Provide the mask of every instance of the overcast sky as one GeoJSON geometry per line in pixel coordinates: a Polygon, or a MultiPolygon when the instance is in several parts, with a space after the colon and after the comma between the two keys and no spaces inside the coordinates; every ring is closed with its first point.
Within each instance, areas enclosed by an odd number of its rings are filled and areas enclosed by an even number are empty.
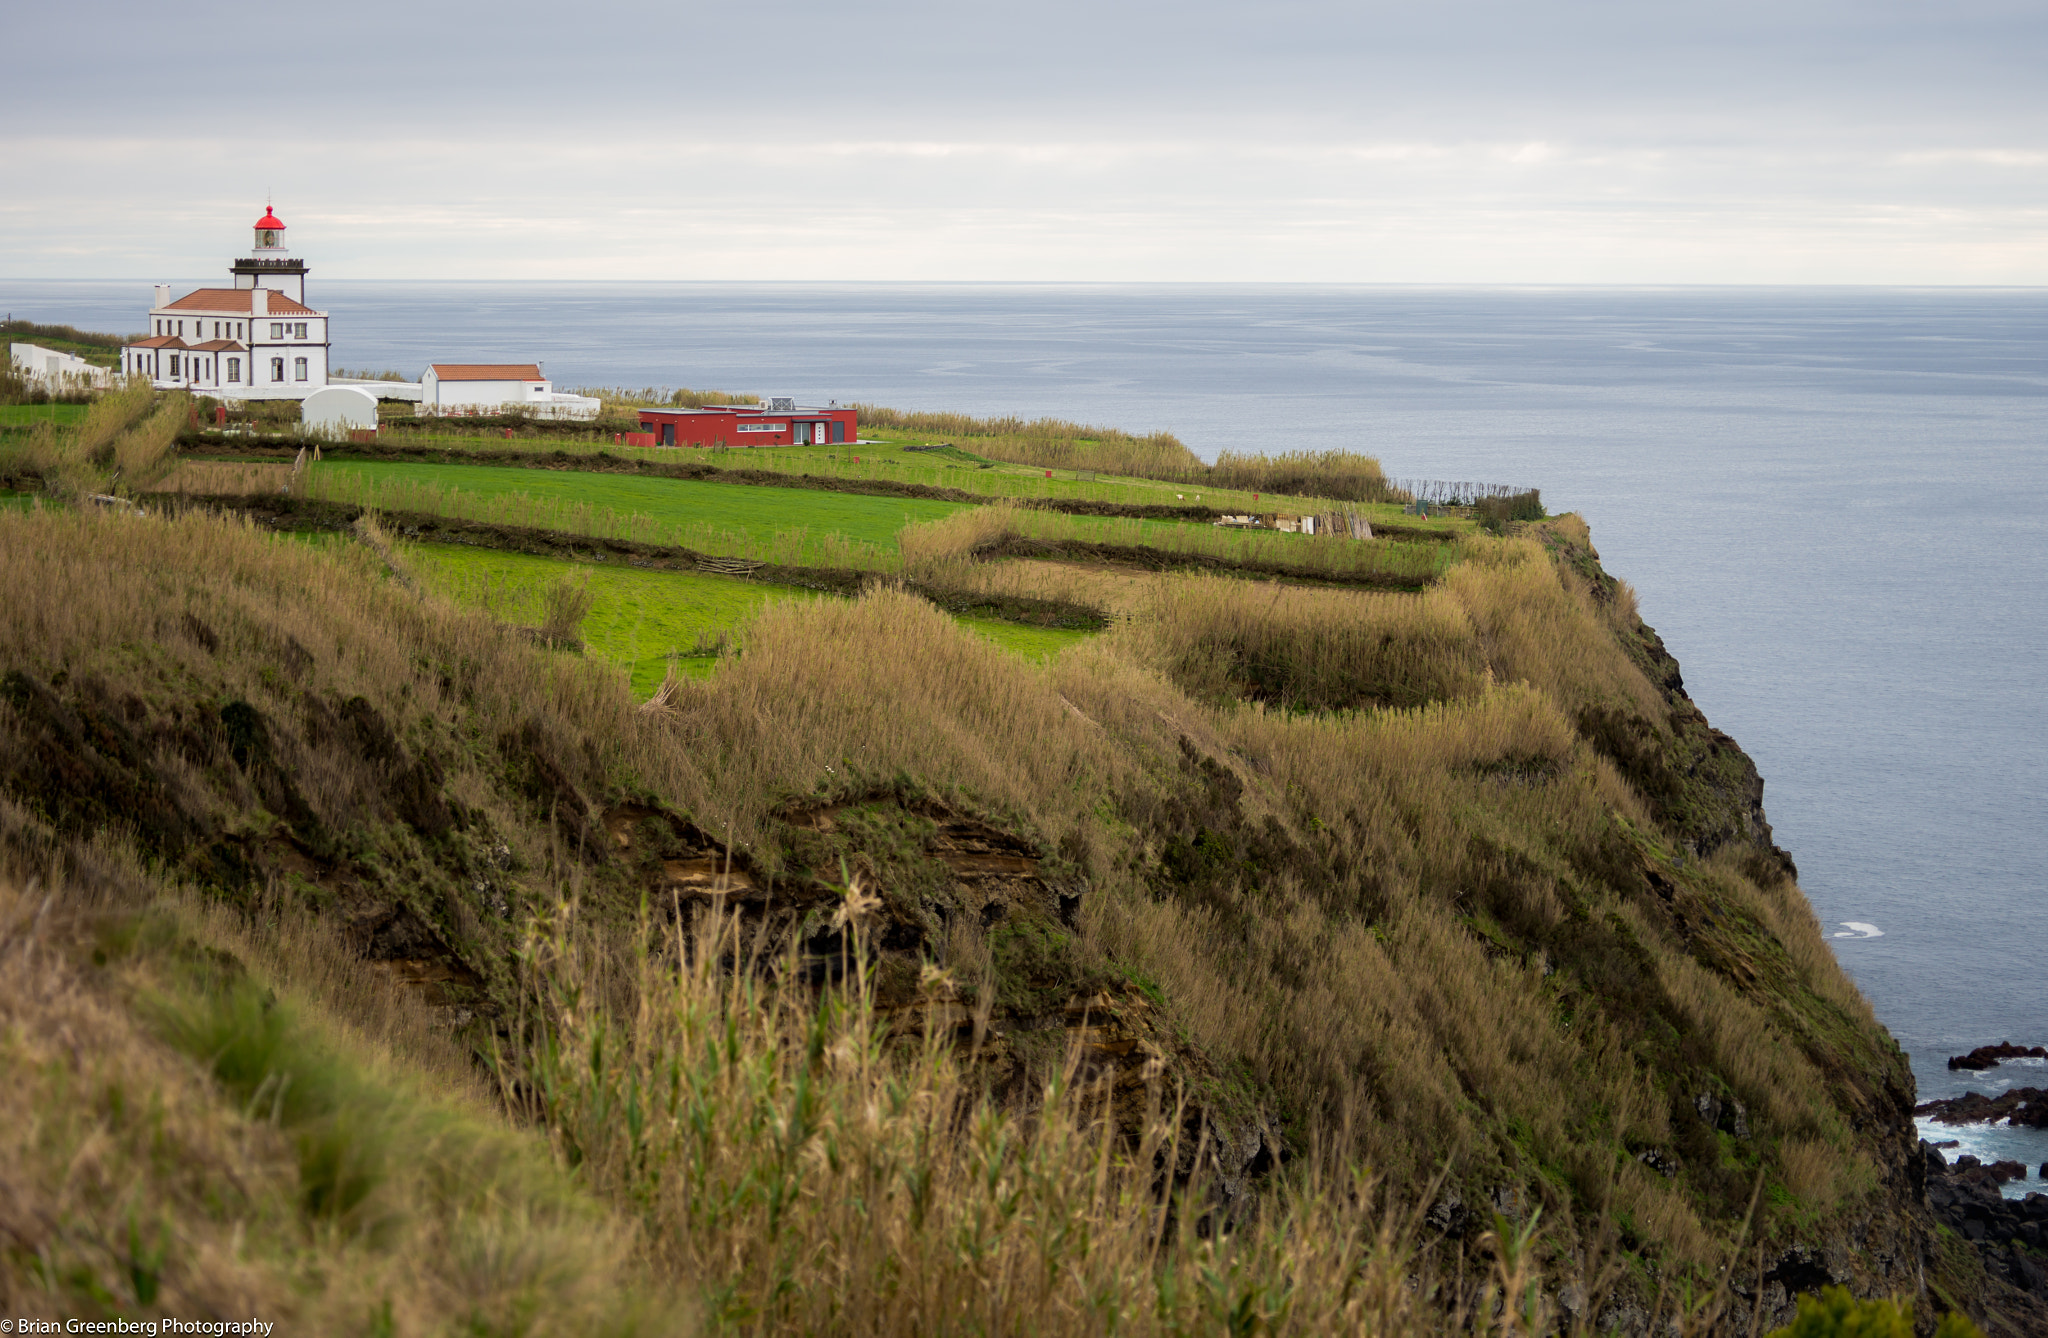
{"type": "Polygon", "coordinates": [[[203,278],[244,249],[267,192],[323,278],[843,279],[1561,283],[2048,284],[2048,0],[1757,0],[1377,3],[1058,0],[994,4],[778,0],[749,4],[263,4],[0,1],[0,53],[9,110],[0,139],[0,277],[203,278]]]}

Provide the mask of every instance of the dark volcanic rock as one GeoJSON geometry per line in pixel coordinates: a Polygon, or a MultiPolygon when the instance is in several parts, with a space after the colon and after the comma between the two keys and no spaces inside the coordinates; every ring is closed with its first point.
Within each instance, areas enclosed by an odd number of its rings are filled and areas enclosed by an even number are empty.
{"type": "Polygon", "coordinates": [[[2026,1166],[2018,1161],[2006,1160],[1986,1165],[1974,1156],[1966,1155],[1957,1159],[1950,1168],[1951,1175],[1974,1184],[1982,1184],[1995,1188],[2010,1181],[2024,1181],[2027,1175],[2026,1166]]]}
{"type": "Polygon", "coordinates": [[[2043,1251],[2048,1242],[2048,1195],[2034,1192],[2021,1201],[2004,1198],[1998,1188],[2004,1181],[2025,1178],[2025,1166],[2005,1161],[1987,1167],[1967,1155],[1950,1166],[1936,1149],[1922,1142],[1928,1201],[1938,1219],[1976,1246],[1988,1272],[2036,1298],[2048,1300],[2048,1278],[2043,1251]]]}
{"type": "Polygon", "coordinates": [[[1947,1066],[1951,1071],[1960,1070],[1980,1071],[1994,1067],[2004,1059],[2015,1058],[2048,1058],[2048,1048],[2037,1046],[2029,1048],[2016,1045],[2010,1042],[2003,1042],[1993,1045],[1981,1046],[1962,1056],[1955,1056],[1948,1059],[1947,1066]]]}
{"type": "Polygon", "coordinates": [[[1996,1122],[2002,1120],[2012,1127],[2048,1128],[2048,1091],[2035,1088],[2017,1088],[1992,1098],[1972,1091],[1958,1097],[1927,1102],[1914,1107],[1914,1116],[1931,1116],[1939,1122],[1952,1125],[1996,1122]]]}

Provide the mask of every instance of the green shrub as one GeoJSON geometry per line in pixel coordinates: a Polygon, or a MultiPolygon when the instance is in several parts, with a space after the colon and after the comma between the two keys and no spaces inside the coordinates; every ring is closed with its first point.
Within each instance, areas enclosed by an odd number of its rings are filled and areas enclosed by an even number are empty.
{"type": "Polygon", "coordinates": [[[1544,519],[1545,513],[1540,496],[1540,489],[1532,489],[1502,497],[1483,498],[1476,505],[1476,514],[1483,528],[1493,533],[1502,533],[1510,522],[1534,521],[1544,519]]]}
{"type": "MultiPolygon", "coordinates": [[[[1845,1287],[1824,1288],[1818,1296],[1807,1295],[1799,1297],[1797,1318],[1792,1324],[1772,1332],[1769,1338],[1914,1338],[1912,1306],[1884,1299],[1857,1301],[1845,1287]]],[[[1953,1312],[1943,1317],[1935,1331],[1935,1338],[1982,1338],[1979,1329],[1963,1315],[1953,1312]]]]}

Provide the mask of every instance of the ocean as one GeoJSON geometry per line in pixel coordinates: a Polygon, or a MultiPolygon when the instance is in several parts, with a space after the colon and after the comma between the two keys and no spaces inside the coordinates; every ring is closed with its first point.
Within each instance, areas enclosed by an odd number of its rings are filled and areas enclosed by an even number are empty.
{"type": "MultiPolygon", "coordinates": [[[[1199,453],[1342,447],[1378,454],[1391,475],[1538,485],[1549,508],[1584,514],[1609,570],[1631,581],[1710,720],[1739,740],[1766,777],[1766,809],[1840,958],[1913,1060],[1922,1099],[2048,1082],[2042,1060],[1951,1074],[1945,1058],[1991,1041],[2048,1044],[2042,973],[2048,957],[2048,713],[2042,692],[2048,635],[2048,291],[1925,289],[1471,289],[1093,285],[402,284],[319,280],[308,298],[334,314],[336,365],[417,374],[426,360],[542,360],[557,386],[689,386],[988,414],[1048,415],[1134,430],[1170,429],[1199,453]]],[[[145,283],[0,282],[0,309],[111,331],[141,328],[150,297],[145,283]]],[[[1930,1130],[1981,1156],[2048,1160],[2048,1131],[1930,1130]]],[[[2008,1194],[2043,1188],[2033,1174],[2008,1194]]]]}

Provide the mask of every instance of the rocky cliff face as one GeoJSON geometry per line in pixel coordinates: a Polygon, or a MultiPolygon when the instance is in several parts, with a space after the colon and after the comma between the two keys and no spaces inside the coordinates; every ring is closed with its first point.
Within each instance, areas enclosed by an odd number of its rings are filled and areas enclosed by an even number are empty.
{"type": "MultiPolygon", "coordinates": [[[[1799,1293],[1840,1284],[1862,1294],[1919,1297],[1920,1328],[1927,1332],[1936,1309],[1963,1309],[1988,1330],[2048,1335],[2048,1196],[2032,1195],[2023,1202],[2000,1198],[1996,1173],[1973,1164],[1951,1167],[1916,1135],[1914,1084],[1903,1056],[1874,1069],[1845,1062],[1826,1045],[1808,1048],[1827,1073],[1832,1097],[1879,1161],[1879,1189],[1842,1218],[1813,1229],[1782,1232],[1762,1245],[1749,1275],[1732,1282],[1731,1331],[1788,1323],[1799,1293]]],[[[1791,854],[1775,844],[1763,805],[1764,780],[1733,738],[1712,727],[1685,690],[1680,667],[1653,629],[1633,618],[1619,640],[1666,701],[1668,735],[1596,712],[1580,715],[1580,728],[1619,766],[1655,810],[1659,821],[1688,851],[1703,858],[1729,851],[1759,886],[1789,886],[1798,874],[1791,854]]],[[[1595,598],[1612,601],[1620,592],[1589,545],[1556,535],[1551,546],[1559,561],[1586,578],[1595,598]]],[[[1988,1050],[1961,1066],[1982,1067],[1998,1058],[1988,1050]]],[[[1714,1117],[1723,1130],[1733,1128],[1725,1110],[1714,1117]]]]}

